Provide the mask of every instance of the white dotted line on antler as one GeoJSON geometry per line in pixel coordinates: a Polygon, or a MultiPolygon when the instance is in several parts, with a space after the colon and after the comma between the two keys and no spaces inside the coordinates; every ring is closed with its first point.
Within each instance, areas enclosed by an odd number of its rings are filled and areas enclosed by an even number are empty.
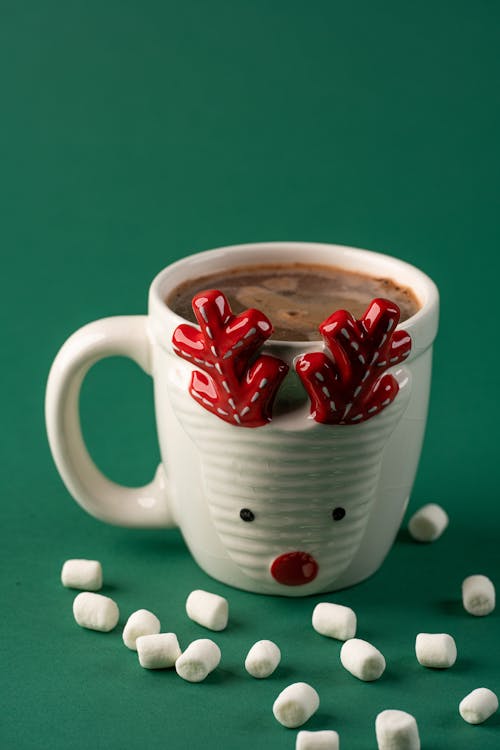
{"type": "MultiPolygon", "coordinates": [[[[251,411],[249,406],[244,407],[239,414],[236,410],[236,405],[233,398],[229,398],[228,403],[234,411],[233,416],[234,420],[239,424],[241,423],[240,417],[243,417],[251,411]]],[[[268,378],[262,378],[259,384],[258,389],[251,398],[251,402],[254,403],[261,396],[260,391],[268,385],[268,378]]],[[[204,397],[195,391],[193,391],[193,395],[203,403],[213,409],[214,404],[204,397]]],[[[226,380],[222,380],[222,384],[227,393],[230,393],[229,385],[226,380]]],[[[217,412],[224,416],[228,416],[229,412],[217,407],[217,412]]]]}
{"type": "MultiPolygon", "coordinates": [[[[373,414],[378,411],[387,406],[391,403],[391,398],[387,398],[379,405],[375,405],[371,407],[367,410],[367,414],[373,414]]],[[[350,422],[355,422],[359,421],[367,415],[360,413],[355,416],[351,418],[350,422]]],[[[340,424],[346,423],[346,417],[349,409],[347,407],[344,413],[344,417],[340,424]]],[[[349,408],[353,405],[352,404],[348,404],[349,408]]]]}
{"type": "Polygon", "coordinates": [[[257,329],[254,327],[252,327],[244,334],[243,339],[241,339],[235,344],[224,354],[223,359],[227,359],[231,357],[236,349],[241,348],[244,344],[244,340],[257,333],[257,329]]]}
{"type": "MultiPolygon", "coordinates": [[[[377,349],[374,353],[370,364],[374,364],[377,363],[377,367],[382,367],[387,365],[387,360],[383,360],[377,362],[381,349],[385,343],[387,339],[389,333],[393,327],[395,321],[392,317],[387,324],[386,333],[384,333],[377,349]]],[[[389,360],[390,363],[394,363],[398,361],[400,357],[394,357],[389,360]]]]}
{"type": "MultiPolygon", "coordinates": [[[[322,386],[322,391],[326,397],[330,399],[330,403],[329,401],[331,411],[336,411],[336,407],[335,402],[331,399],[331,395],[329,390],[326,386],[322,386]]],[[[324,377],[322,373],[316,371],[315,375],[316,379],[320,382],[324,382],[324,377]]]]}
{"type": "MultiPolygon", "coordinates": [[[[254,403],[258,400],[260,396],[260,392],[263,388],[267,386],[268,382],[268,378],[262,378],[259,384],[258,389],[251,398],[251,402],[254,403]]],[[[242,409],[239,416],[243,417],[250,411],[250,407],[247,406],[242,409]]],[[[239,424],[240,420],[236,411],[233,416],[239,424]]]]}
{"type": "MultiPolygon", "coordinates": [[[[190,354],[186,351],[182,350],[177,347],[173,345],[173,349],[176,354],[182,354],[182,356],[191,359],[196,363],[201,365],[202,364],[209,368],[214,367],[214,365],[214,364],[200,358],[194,356],[190,354]]],[[[215,366],[217,369],[217,364],[215,366]]]]}

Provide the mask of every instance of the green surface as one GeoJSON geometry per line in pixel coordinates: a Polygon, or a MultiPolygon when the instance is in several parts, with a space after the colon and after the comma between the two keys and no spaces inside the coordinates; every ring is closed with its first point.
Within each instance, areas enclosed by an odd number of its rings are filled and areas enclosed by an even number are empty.
{"type": "MultiPolygon", "coordinates": [[[[275,723],[271,702],[285,685],[301,679],[320,691],[321,709],[305,728],[339,730],[344,748],[373,749],[375,713],[387,707],[407,709],[417,717],[427,750],[492,750],[500,746],[500,715],[479,728],[466,725],[456,713],[459,699],[482,684],[500,693],[499,617],[471,618],[460,607],[460,582],[466,574],[481,572],[500,582],[498,475],[499,367],[496,302],[500,269],[499,246],[500,6],[487,0],[408,3],[186,0],[175,2],[24,2],[0,2],[0,182],[3,326],[2,349],[2,599],[0,748],[54,750],[196,748],[294,748],[295,733],[275,723]],[[377,684],[361,684],[339,667],[339,644],[314,634],[308,621],[317,597],[301,601],[267,598],[231,590],[207,578],[191,560],[178,533],[135,531],[109,527],[87,516],[69,497],[52,464],[43,427],[43,395],[50,363],[66,337],[83,323],[106,315],[145,312],[148,283],[163,266],[194,251],[235,242],[275,239],[332,241],[389,252],[417,264],[437,281],[442,295],[442,316],[427,437],[411,509],[431,500],[441,503],[452,517],[448,532],[435,546],[417,546],[402,532],[384,567],[369,582],[327,598],[353,606],[359,615],[359,635],[374,642],[387,656],[388,670],[377,684]],[[201,685],[184,684],[173,672],[152,673],[141,669],[116,632],[106,635],[80,630],[71,618],[72,592],[58,584],[62,561],[75,555],[102,559],[108,592],[118,601],[123,619],[137,607],[151,608],[184,645],[207,633],[186,618],[182,607],[189,591],[198,586],[229,596],[232,622],[226,632],[214,636],[224,652],[221,667],[201,685]],[[412,650],[418,631],[445,631],[455,635],[460,658],[453,669],[438,673],[418,667],[412,650]],[[249,646],[259,638],[273,638],[283,650],[283,665],[269,680],[255,681],[244,673],[243,660],[249,646]]],[[[158,461],[150,380],[129,362],[109,360],[93,369],[83,389],[82,404],[85,435],[100,466],[118,481],[140,484],[149,479],[158,461]]]]}

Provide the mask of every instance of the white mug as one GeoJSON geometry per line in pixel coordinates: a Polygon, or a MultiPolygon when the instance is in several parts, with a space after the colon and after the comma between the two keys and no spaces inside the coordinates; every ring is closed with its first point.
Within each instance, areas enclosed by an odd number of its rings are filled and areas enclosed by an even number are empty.
{"type": "Polygon", "coordinates": [[[329,244],[272,242],[233,246],[202,252],[175,262],[159,273],[149,289],[149,315],[111,317],[88,324],[72,335],[59,351],[49,374],[46,397],[46,419],[49,442],[57,468],[69,492],[86,511],[105,522],[132,527],[179,527],[191,554],[206,573],[227,584],[256,593],[299,596],[331,591],[355,584],[377,571],[391,547],[406,508],[418,465],[426,422],[431,374],[432,345],[437,332],[439,299],[436,285],[423,272],[401,260],[375,252],[329,244]],[[251,429],[228,423],[206,410],[188,391],[196,364],[180,358],[174,351],[171,337],[182,320],[164,302],[172,290],[186,280],[243,266],[295,262],[335,266],[370,276],[389,278],[413,291],[421,308],[397,328],[410,334],[413,346],[407,361],[390,369],[400,388],[393,404],[366,421],[350,425],[321,424],[310,418],[308,397],[292,365],[299,355],[323,349],[322,341],[266,341],[262,351],[286,362],[290,368],[276,396],[275,415],[268,425],[251,429]],[[111,355],[129,356],[153,377],[156,419],[162,461],[151,484],[138,488],[123,487],[104,476],[92,461],[82,438],[79,414],[79,392],[85,374],[96,361],[111,355]]]}

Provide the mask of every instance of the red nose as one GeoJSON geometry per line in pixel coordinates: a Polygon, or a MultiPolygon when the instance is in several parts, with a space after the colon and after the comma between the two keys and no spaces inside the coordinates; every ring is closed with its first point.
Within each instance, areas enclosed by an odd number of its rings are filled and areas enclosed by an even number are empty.
{"type": "Polygon", "coordinates": [[[276,558],[271,565],[270,571],[275,580],[284,585],[293,586],[303,585],[311,581],[316,577],[319,567],[317,562],[309,553],[296,551],[283,554],[276,558]]]}

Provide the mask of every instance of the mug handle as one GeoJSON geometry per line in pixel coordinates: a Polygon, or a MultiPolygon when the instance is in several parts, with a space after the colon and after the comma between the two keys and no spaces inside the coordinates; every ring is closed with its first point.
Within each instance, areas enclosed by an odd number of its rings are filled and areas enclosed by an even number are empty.
{"type": "Polygon", "coordinates": [[[170,503],[167,480],[161,463],[152,482],[142,487],[132,488],[115,483],[106,477],[97,467],[88,453],[82,436],[79,409],[79,397],[81,385],[90,367],[98,361],[109,356],[127,356],[136,362],[147,374],[151,375],[151,346],[148,329],[148,317],[139,316],[116,316],[95,321],[76,331],[64,344],[54,360],[48,379],[45,404],[46,425],[49,443],[55,463],[63,481],[74,499],[90,514],[103,521],[121,526],[151,528],[176,526],[170,503]]]}

